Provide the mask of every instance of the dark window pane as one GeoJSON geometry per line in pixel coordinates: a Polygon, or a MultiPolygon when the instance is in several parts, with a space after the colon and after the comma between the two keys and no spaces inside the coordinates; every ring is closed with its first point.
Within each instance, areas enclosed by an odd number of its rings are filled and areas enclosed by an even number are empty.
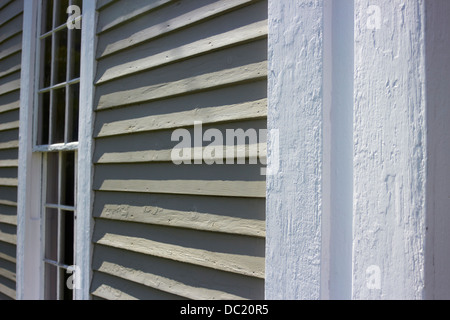
{"type": "Polygon", "coordinates": [[[61,215],[62,223],[62,229],[63,227],[61,241],[62,241],[61,245],[63,250],[62,260],[61,262],[66,265],[71,266],[74,264],[74,213],[67,211],[62,211],[62,217],[61,215]]]}
{"type": "Polygon", "coordinates": [[[69,107],[68,112],[69,112],[68,135],[68,142],[77,142],[78,140],[79,115],[79,83],[74,85],[70,86],[69,91],[70,89],[69,98],[69,107]]]}
{"type": "Polygon", "coordinates": [[[57,300],[57,277],[58,271],[56,266],[45,263],[45,282],[44,289],[45,291],[44,296],[45,300],[57,300]]]}
{"type": "Polygon", "coordinates": [[[69,301],[73,300],[73,277],[73,273],[67,272],[67,270],[63,270],[63,276],[62,274],[63,279],[62,284],[64,286],[63,291],[63,295],[62,299],[65,300],[69,301]],[[69,286],[70,284],[70,288],[69,286]]]}
{"type": "Polygon", "coordinates": [[[53,20],[53,0],[43,0],[42,15],[42,27],[41,34],[44,34],[52,30],[53,20]]]}
{"type": "Polygon", "coordinates": [[[66,94],[66,88],[65,87],[58,89],[54,90],[53,97],[53,106],[52,139],[51,144],[59,143],[64,143],[65,124],[66,94]]]}
{"type": "Polygon", "coordinates": [[[51,71],[52,49],[52,37],[50,36],[41,40],[41,60],[40,89],[50,87],[51,81],[51,71]]]}
{"type": "Polygon", "coordinates": [[[78,6],[81,10],[82,13],[82,6],[83,0],[72,0],[71,3],[73,5],[74,5],[78,6]]]}
{"type": "Polygon", "coordinates": [[[59,153],[47,153],[47,187],[46,194],[47,192],[46,198],[47,204],[51,204],[56,205],[58,204],[58,179],[59,157],[59,153]]]}
{"type": "Polygon", "coordinates": [[[62,155],[62,166],[61,189],[61,204],[68,206],[74,206],[75,181],[75,152],[63,152],[62,155]]]}
{"type": "Polygon", "coordinates": [[[51,93],[47,92],[39,95],[39,104],[38,121],[39,127],[37,139],[37,145],[49,145],[49,125],[50,103],[50,94],[51,93]]]}
{"type": "Polygon", "coordinates": [[[70,76],[69,74],[70,79],[75,79],[80,77],[80,67],[81,45],[81,30],[79,29],[73,29],[69,31],[71,33],[72,39],[70,58],[71,59],[70,70],[70,76]]]}
{"type": "Polygon", "coordinates": [[[67,0],[59,0],[57,1],[56,16],[56,27],[60,26],[66,23],[68,19],[67,8],[68,10],[69,5],[69,1],[67,0]]]}
{"type": "Polygon", "coordinates": [[[67,81],[67,29],[62,30],[55,33],[55,45],[54,52],[55,50],[54,68],[53,73],[54,71],[54,85],[67,81]]]}
{"type": "Polygon", "coordinates": [[[58,257],[57,255],[58,249],[57,241],[58,237],[58,211],[55,209],[46,209],[45,220],[45,258],[53,261],[57,261],[58,257]]]}

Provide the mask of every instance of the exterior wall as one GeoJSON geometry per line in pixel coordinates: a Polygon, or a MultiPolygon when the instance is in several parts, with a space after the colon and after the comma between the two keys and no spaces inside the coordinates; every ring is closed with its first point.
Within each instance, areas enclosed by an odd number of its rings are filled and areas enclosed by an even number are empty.
{"type": "Polygon", "coordinates": [[[20,86],[22,37],[23,7],[23,1],[11,0],[1,0],[0,5],[0,299],[16,299],[16,271],[17,217],[17,194],[19,126],[20,86]]]}
{"type": "Polygon", "coordinates": [[[259,299],[264,298],[265,236],[265,176],[260,173],[261,163],[240,165],[172,164],[170,151],[178,142],[170,139],[175,129],[185,128],[194,136],[194,121],[202,121],[204,130],[214,128],[225,134],[225,129],[266,129],[267,27],[267,2],[243,0],[221,1],[206,0],[186,1],[134,1],[98,1],[98,18],[97,71],[95,102],[94,202],[93,215],[95,219],[94,235],[93,272],[91,291],[93,298],[114,299],[238,299],[242,298],[259,299]]]}

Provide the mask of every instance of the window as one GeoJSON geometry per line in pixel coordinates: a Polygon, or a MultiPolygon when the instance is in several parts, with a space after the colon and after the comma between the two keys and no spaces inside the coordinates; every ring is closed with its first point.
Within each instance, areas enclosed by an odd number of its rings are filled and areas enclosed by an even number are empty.
{"type": "Polygon", "coordinates": [[[42,299],[69,299],[86,300],[90,298],[89,289],[91,276],[92,199],[93,102],[95,69],[95,29],[97,16],[95,0],[24,0],[21,82],[21,92],[19,158],[17,209],[18,213],[17,230],[17,298],[29,300],[42,299]],[[74,284],[73,290],[66,284],[74,284]]]}
{"type": "Polygon", "coordinates": [[[33,152],[41,155],[42,170],[41,177],[42,189],[41,212],[43,248],[42,261],[43,265],[44,300],[73,300],[73,288],[68,286],[71,268],[75,263],[75,248],[76,190],[80,81],[81,30],[76,28],[68,28],[68,7],[74,5],[82,7],[81,0],[42,0],[39,7],[38,18],[37,61],[38,71],[36,75],[36,93],[34,119],[33,152]]]}

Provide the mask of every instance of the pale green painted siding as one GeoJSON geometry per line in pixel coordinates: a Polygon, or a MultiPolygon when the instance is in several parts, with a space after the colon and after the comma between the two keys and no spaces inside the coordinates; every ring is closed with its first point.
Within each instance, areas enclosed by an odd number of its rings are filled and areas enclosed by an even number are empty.
{"type": "Polygon", "coordinates": [[[176,165],[171,162],[170,151],[177,143],[171,141],[171,133],[178,128],[185,128],[192,132],[194,120],[203,121],[203,129],[216,128],[223,132],[227,129],[266,129],[267,45],[267,1],[231,0],[202,0],[160,1],[134,0],[130,1],[99,1],[95,126],[94,180],[95,198],[93,213],[95,219],[92,292],[93,298],[118,299],[262,299],[264,291],[265,215],[265,177],[260,174],[261,165],[176,165]]]}
{"type": "Polygon", "coordinates": [[[21,57],[22,37],[23,7],[23,0],[0,0],[0,300],[9,299],[15,299],[16,291],[16,252],[17,230],[17,196],[19,119],[20,93],[21,57]]]}

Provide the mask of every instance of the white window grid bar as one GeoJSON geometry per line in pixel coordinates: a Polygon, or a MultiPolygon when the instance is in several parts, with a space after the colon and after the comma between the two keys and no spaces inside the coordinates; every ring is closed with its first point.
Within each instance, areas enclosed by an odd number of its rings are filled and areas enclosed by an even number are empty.
{"type": "MultiPolygon", "coordinates": [[[[51,30],[41,35],[39,35],[39,40],[42,40],[48,37],[53,35],[53,34],[66,28],[68,28],[67,27],[66,23],[65,23],[58,26],[51,30]]],[[[81,21],[82,17],[80,16],[79,16],[72,21],[77,22],[81,21]]],[[[72,4],[73,4],[73,2],[69,3],[72,4]]]]}

